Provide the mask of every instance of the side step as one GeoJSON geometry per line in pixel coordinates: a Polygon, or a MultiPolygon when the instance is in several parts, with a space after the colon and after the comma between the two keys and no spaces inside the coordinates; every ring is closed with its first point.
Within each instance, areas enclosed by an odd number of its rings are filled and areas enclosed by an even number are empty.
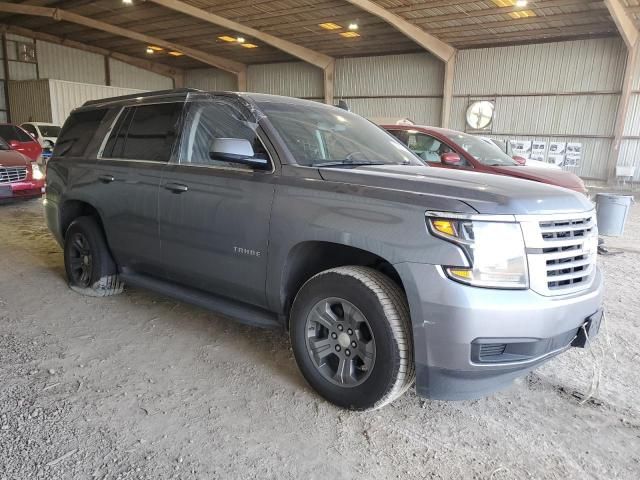
{"type": "Polygon", "coordinates": [[[143,275],[127,272],[122,272],[119,277],[127,284],[156,292],[160,294],[216,312],[229,317],[243,324],[264,328],[282,328],[282,324],[278,319],[278,315],[258,307],[212,294],[143,275]]]}

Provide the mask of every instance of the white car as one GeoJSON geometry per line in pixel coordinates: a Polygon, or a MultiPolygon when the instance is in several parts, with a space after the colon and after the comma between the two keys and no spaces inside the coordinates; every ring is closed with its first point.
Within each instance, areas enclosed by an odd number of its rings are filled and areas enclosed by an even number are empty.
{"type": "MultiPolygon", "coordinates": [[[[511,145],[509,140],[502,140],[494,139],[487,137],[480,136],[479,138],[486,142],[486,143],[494,145],[498,148],[503,152],[511,156],[512,156],[512,152],[511,145]]],[[[561,170],[561,168],[555,164],[537,160],[526,159],[524,164],[524,166],[541,167],[561,170]]],[[[515,155],[512,157],[515,159],[515,155]]]]}
{"type": "Polygon", "coordinates": [[[52,123],[36,122],[27,122],[20,125],[20,127],[27,131],[32,137],[38,141],[43,148],[52,149],[54,146],[60,133],[61,127],[52,123]]]}

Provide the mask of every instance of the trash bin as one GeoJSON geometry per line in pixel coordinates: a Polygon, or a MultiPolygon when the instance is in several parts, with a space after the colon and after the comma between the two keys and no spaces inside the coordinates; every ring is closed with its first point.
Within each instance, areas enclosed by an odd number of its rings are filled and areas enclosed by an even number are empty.
{"type": "Polygon", "coordinates": [[[608,193],[598,193],[596,196],[596,202],[597,218],[599,234],[606,236],[622,236],[624,232],[624,228],[631,204],[633,201],[633,196],[629,195],[620,195],[608,193]]]}

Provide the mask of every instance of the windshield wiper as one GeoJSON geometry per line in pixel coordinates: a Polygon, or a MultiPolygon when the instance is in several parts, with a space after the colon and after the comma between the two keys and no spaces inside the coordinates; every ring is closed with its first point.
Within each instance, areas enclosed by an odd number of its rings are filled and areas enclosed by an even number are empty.
{"type": "Polygon", "coordinates": [[[341,160],[343,161],[331,161],[316,163],[311,164],[312,167],[355,167],[359,166],[380,165],[385,165],[385,162],[361,161],[341,160]]]}

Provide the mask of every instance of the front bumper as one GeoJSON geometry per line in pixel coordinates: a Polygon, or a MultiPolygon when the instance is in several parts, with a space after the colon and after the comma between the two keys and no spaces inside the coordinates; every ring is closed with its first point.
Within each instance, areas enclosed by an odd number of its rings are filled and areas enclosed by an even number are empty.
{"type": "Polygon", "coordinates": [[[23,181],[7,184],[3,184],[0,188],[0,198],[9,198],[30,197],[41,196],[45,190],[45,180],[30,180],[28,179],[23,181]]]}
{"type": "Polygon", "coordinates": [[[478,398],[509,385],[515,377],[521,376],[543,362],[569,348],[574,341],[582,325],[601,311],[603,292],[602,274],[598,270],[590,287],[584,291],[562,296],[546,297],[529,290],[504,290],[479,288],[459,284],[446,277],[439,266],[409,263],[395,265],[403,281],[411,309],[416,370],[416,388],[419,395],[432,399],[455,400],[478,398]]]}

